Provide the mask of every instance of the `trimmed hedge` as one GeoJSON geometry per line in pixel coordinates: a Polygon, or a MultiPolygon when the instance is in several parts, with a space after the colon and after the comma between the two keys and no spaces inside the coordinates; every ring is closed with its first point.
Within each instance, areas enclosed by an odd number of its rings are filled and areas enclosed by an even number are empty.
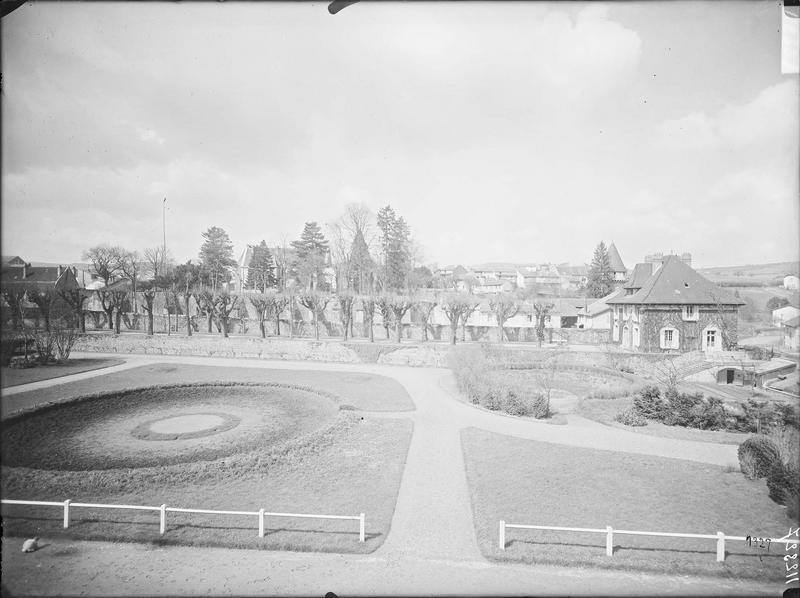
{"type": "Polygon", "coordinates": [[[751,479],[761,478],[770,475],[773,469],[781,466],[780,454],[777,445],[769,438],[762,435],[750,437],[740,445],[738,449],[738,457],[740,465],[745,476],[751,479]]]}

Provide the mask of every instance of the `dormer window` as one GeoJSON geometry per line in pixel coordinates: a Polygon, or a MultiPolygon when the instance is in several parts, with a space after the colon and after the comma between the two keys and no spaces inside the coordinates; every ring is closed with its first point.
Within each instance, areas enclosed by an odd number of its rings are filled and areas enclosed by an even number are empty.
{"type": "Polygon", "coordinates": [[[699,317],[699,311],[696,305],[692,305],[682,306],[682,319],[685,321],[697,321],[699,317]]]}

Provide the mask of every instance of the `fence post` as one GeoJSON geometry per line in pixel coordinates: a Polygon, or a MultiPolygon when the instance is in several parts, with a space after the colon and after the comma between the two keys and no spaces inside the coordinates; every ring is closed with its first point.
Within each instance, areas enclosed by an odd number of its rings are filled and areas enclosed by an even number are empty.
{"type": "Polygon", "coordinates": [[[360,512],[359,523],[360,527],[359,528],[359,542],[365,542],[365,514],[360,512]]]}
{"type": "Polygon", "coordinates": [[[606,526],[607,535],[606,536],[606,555],[610,557],[613,556],[613,530],[611,526],[606,526]]]}
{"type": "Polygon", "coordinates": [[[72,500],[68,499],[64,501],[64,511],[63,526],[66,530],[69,526],[69,517],[70,519],[69,510],[71,501],[72,500]]]}
{"type": "Polygon", "coordinates": [[[500,520],[499,525],[499,533],[498,548],[501,550],[505,550],[505,530],[506,528],[504,520],[500,520]]]}
{"type": "Polygon", "coordinates": [[[260,508],[259,511],[259,531],[258,533],[260,538],[264,538],[264,508],[260,508]]]}
{"type": "Polygon", "coordinates": [[[160,507],[160,534],[163,535],[166,530],[166,504],[162,504],[160,507]]]}
{"type": "Polygon", "coordinates": [[[725,534],[719,530],[717,533],[717,551],[716,562],[724,562],[725,558],[725,534]]]}

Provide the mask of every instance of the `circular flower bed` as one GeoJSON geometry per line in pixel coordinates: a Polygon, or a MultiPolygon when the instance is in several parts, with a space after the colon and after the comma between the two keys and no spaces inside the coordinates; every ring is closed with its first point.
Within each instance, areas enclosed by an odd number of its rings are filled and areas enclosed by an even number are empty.
{"type": "Polygon", "coordinates": [[[21,415],[4,422],[2,433],[2,465],[38,469],[76,471],[150,467],[219,459],[260,448],[269,448],[330,425],[336,417],[338,409],[333,399],[310,389],[272,384],[268,385],[196,385],[151,387],[84,397],[21,415]]]}

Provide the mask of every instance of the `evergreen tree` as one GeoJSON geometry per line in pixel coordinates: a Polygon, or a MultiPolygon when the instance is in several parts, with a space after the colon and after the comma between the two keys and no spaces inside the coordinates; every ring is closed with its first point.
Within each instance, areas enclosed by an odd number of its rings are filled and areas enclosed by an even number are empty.
{"type": "Polygon", "coordinates": [[[614,276],[610,262],[608,251],[602,240],[595,249],[588,275],[587,291],[588,297],[598,298],[603,297],[608,294],[613,290],[614,276]]]}
{"type": "Polygon", "coordinates": [[[300,239],[291,243],[296,252],[297,260],[297,272],[301,282],[309,289],[318,288],[324,280],[325,259],[329,248],[328,243],[319,226],[316,222],[307,222],[301,235],[300,239]]]}
{"type": "Polygon", "coordinates": [[[409,249],[410,239],[410,230],[403,217],[397,217],[392,207],[388,205],[379,211],[377,216],[378,226],[381,231],[381,244],[384,257],[384,269],[385,285],[386,289],[401,290],[406,288],[410,261],[409,249]]]}
{"type": "Polygon", "coordinates": [[[253,247],[252,255],[248,266],[247,287],[251,289],[256,289],[263,293],[267,288],[275,286],[276,282],[274,271],[275,269],[273,257],[265,241],[263,239],[260,244],[253,247]]]}
{"type": "Polygon", "coordinates": [[[371,277],[374,265],[367,245],[361,230],[357,230],[352,243],[350,253],[349,283],[351,288],[360,293],[368,292],[372,290],[371,277]]]}
{"type": "Polygon", "coordinates": [[[204,241],[201,247],[199,256],[202,267],[207,271],[213,288],[215,289],[221,284],[229,281],[228,269],[235,266],[236,262],[233,256],[233,245],[227,233],[221,228],[215,226],[202,233],[204,241]]]}

